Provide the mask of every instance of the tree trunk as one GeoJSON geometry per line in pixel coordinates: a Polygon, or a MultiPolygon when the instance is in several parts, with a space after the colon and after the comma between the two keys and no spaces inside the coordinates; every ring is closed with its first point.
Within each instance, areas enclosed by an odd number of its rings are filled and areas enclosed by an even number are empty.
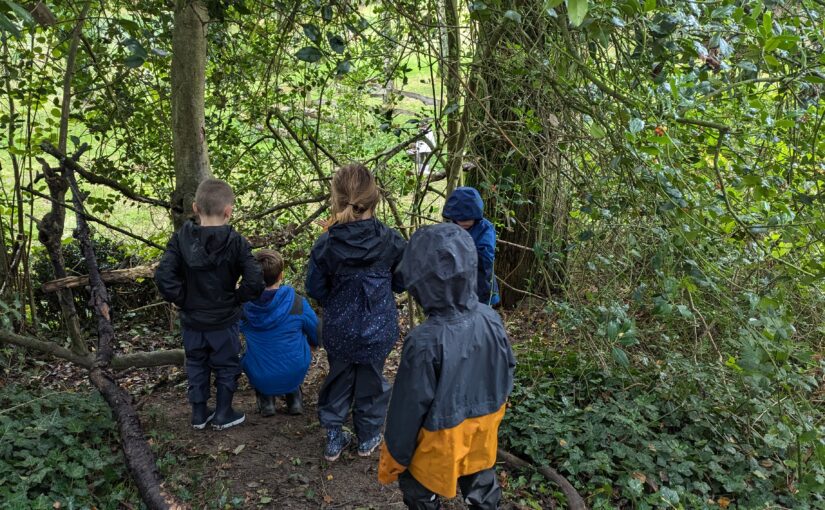
{"type": "Polygon", "coordinates": [[[207,45],[206,33],[209,17],[204,3],[199,0],[178,0],[176,4],[172,45],[173,49],[171,76],[171,98],[174,162],[176,186],[171,198],[174,227],[179,228],[192,214],[192,205],[197,187],[204,180],[211,177],[206,139],[205,116],[205,76],[207,45]]]}
{"type": "Polygon", "coordinates": [[[477,56],[496,55],[496,58],[475,58],[469,81],[472,97],[466,97],[473,124],[469,148],[478,165],[467,177],[467,183],[479,188],[486,201],[487,213],[497,220],[498,245],[495,266],[495,274],[503,282],[500,286],[503,306],[512,307],[528,293],[546,295],[559,285],[564,277],[564,251],[568,210],[565,186],[560,185],[559,160],[553,133],[564,103],[549,90],[536,89],[536,83],[523,77],[530,64],[522,48],[529,47],[542,51],[544,38],[553,36],[554,25],[542,15],[543,3],[537,0],[522,2],[507,2],[501,9],[514,9],[521,12],[523,23],[502,23],[495,19],[479,21],[477,56]]]}
{"type": "Polygon", "coordinates": [[[447,180],[446,195],[448,196],[455,188],[459,182],[463,160],[464,140],[463,126],[460,120],[463,116],[460,107],[461,100],[460,29],[455,0],[444,0],[445,35],[442,39],[446,44],[446,57],[444,61],[442,80],[446,89],[447,124],[447,133],[445,141],[447,152],[446,172],[447,180]]]}

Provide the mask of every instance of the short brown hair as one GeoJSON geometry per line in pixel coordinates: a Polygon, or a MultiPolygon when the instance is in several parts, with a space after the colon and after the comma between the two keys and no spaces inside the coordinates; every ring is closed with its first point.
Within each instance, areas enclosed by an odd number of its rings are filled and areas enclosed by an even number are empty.
{"type": "Polygon", "coordinates": [[[200,214],[207,216],[217,216],[222,215],[225,207],[234,205],[235,197],[233,190],[225,181],[218,179],[210,178],[201,182],[197,189],[195,196],[195,203],[200,214]]]}
{"type": "Polygon", "coordinates": [[[284,266],[284,262],[282,257],[277,251],[265,249],[255,253],[255,258],[261,266],[266,286],[274,285],[283,272],[284,266]]]}
{"type": "Polygon", "coordinates": [[[359,163],[355,163],[342,166],[336,171],[332,180],[331,204],[332,208],[332,219],[334,223],[345,223],[360,220],[366,211],[373,211],[381,199],[374,175],[363,165],[359,163]]]}

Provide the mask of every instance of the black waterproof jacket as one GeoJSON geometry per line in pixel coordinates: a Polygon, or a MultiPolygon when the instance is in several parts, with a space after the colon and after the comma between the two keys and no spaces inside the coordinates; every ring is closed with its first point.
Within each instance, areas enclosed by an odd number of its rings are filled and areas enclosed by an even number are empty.
{"type": "Polygon", "coordinates": [[[208,331],[223,329],[237,323],[241,315],[241,303],[256,299],[263,291],[265,287],[261,268],[252,255],[249,243],[229,225],[210,227],[202,227],[190,220],[181,227],[171,238],[155,274],[155,281],[162,298],[179,306],[182,326],[193,330],[208,331]],[[237,280],[242,277],[241,284],[236,288],[237,280]]]}
{"type": "Polygon", "coordinates": [[[497,431],[505,410],[505,403],[512,389],[515,360],[501,319],[493,309],[479,302],[476,294],[477,276],[477,250],[470,235],[456,224],[446,223],[420,228],[411,238],[398,270],[408,291],[422,306],[428,317],[407,336],[393,388],[385,429],[385,440],[379,464],[379,482],[390,483],[407,468],[417,481],[433,492],[448,497],[454,497],[457,478],[493,467],[496,457],[497,431]]]}
{"type": "Polygon", "coordinates": [[[399,277],[392,276],[403,254],[405,242],[399,233],[375,219],[376,218],[334,225],[316,241],[309,259],[305,288],[308,295],[319,302],[323,309],[322,344],[331,358],[356,363],[367,363],[384,359],[399,338],[398,315],[393,294],[404,290],[399,277]]]}

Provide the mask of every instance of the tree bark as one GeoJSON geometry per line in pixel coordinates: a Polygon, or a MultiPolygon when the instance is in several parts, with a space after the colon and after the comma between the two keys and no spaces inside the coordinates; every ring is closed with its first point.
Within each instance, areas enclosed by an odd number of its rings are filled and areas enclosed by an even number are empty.
{"type": "Polygon", "coordinates": [[[192,215],[192,205],[197,187],[204,180],[211,177],[206,137],[205,116],[205,77],[207,46],[206,33],[209,16],[202,0],[178,0],[176,4],[172,45],[171,94],[174,165],[176,186],[171,198],[173,223],[176,230],[192,215]]]}

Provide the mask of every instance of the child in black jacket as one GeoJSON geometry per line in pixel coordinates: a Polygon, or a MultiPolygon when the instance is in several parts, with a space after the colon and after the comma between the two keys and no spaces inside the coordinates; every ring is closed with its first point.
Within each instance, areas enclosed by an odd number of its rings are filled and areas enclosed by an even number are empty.
{"type": "Polygon", "coordinates": [[[328,433],[324,457],[332,463],[353,439],[341,429],[352,407],[354,427],[359,440],[358,455],[368,456],[379,446],[389,395],[389,385],[382,373],[387,355],[399,338],[398,317],[393,292],[403,292],[403,287],[393,273],[402,256],[405,242],[399,233],[389,228],[372,216],[381,197],[374,177],[363,165],[354,164],[341,167],[333,176],[331,200],[334,224],[318,240],[311,251],[305,287],[308,295],[319,302],[323,308],[322,343],[328,354],[329,373],[319,394],[318,406],[319,420],[328,433]]]}
{"type": "Polygon", "coordinates": [[[155,274],[155,282],[163,298],[179,307],[188,381],[188,398],[192,406],[192,427],[202,430],[211,420],[214,429],[222,430],[244,422],[245,415],[232,410],[232,400],[241,370],[240,360],[239,319],[241,315],[241,303],[255,299],[264,291],[264,282],[260,266],[252,255],[249,243],[228,224],[234,206],[234,194],[229,184],[217,179],[208,179],[199,184],[192,208],[200,221],[188,221],[172,236],[155,274]],[[215,373],[216,407],[214,412],[207,407],[212,369],[215,373]],[[239,277],[243,277],[240,286],[236,287],[239,277]]]}

